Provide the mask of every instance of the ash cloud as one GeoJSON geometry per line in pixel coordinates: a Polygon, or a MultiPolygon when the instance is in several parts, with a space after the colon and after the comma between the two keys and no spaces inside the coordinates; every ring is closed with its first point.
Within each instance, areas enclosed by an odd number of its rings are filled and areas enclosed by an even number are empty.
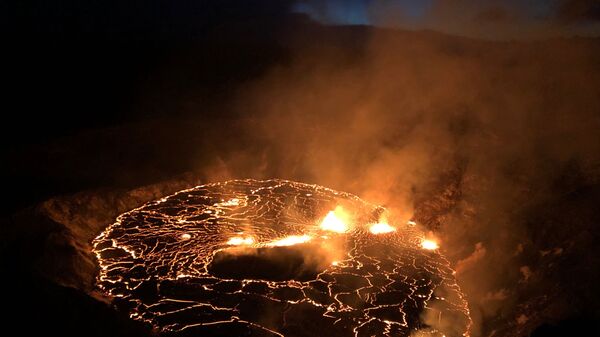
{"type": "MultiPolygon", "coordinates": [[[[345,27],[331,28],[340,40],[347,34],[364,37],[362,47],[350,50],[327,43],[324,27],[314,26],[309,39],[299,33],[293,35],[290,59],[241,89],[232,107],[248,118],[244,133],[254,134],[255,140],[245,144],[246,154],[223,155],[221,163],[232,176],[281,177],[315,183],[355,193],[368,200],[390,207],[398,222],[414,217],[441,238],[442,249],[457,267],[457,277],[470,302],[476,336],[499,333],[499,324],[527,335],[538,323],[565,318],[572,306],[559,313],[544,311],[534,320],[517,316],[534,286],[549,292],[556,276],[550,272],[545,279],[535,268],[547,268],[537,254],[542,247],[565,244],[566,235],[563,230],[547,234],[543,216],[538,225],[532,222],[531,211],[572,196],[580,187],[597,185],[600,169],[600,141],[597,131],[600,127],[600,70],[598,66],[600,51],[595,39],[552,40],[536,42],[490,42],[451,37],[435,33],[411,33],[389,30],[362,31],[358,28],[345,27]],[[529,266],[524,278],[523,265],[529,266]]],[[[558,306],[551,297],[545,300],[546,307],[558,306]]]]}

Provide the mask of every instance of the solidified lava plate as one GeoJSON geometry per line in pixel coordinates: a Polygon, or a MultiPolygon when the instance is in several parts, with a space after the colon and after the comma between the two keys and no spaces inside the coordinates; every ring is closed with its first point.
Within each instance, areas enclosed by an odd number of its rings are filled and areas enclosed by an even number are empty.
{"type": "Polygon", "coordinates": [[[446,259],[436,250],[426,250],[421,247],[422,235],[414,226],[382,223],[385,210],[351,195],[319,186],[280,180],[234,180],[198,186],[147,204],[122,215],[94,240],[94,250],[100,265],[98,284],[101,290],[114,298],[116,306],[129,312],[132,318],[150,323],[163,335],[181,336],[409,336],[415,333],[434,336],[465,336],[469,334],[470,321],[467,305],[446,259]]]}

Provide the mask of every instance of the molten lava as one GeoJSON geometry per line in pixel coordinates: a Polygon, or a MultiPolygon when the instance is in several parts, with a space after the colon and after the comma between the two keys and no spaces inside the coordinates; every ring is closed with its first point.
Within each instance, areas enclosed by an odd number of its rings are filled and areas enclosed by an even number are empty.
{"type": "Polygon", "coordinates": [[[266,246],[275,247],[290,246],[303,243],[310,241],[312,237],[308,235],[291,235],[275,241],[267,243],[266,246]]]}
{"type": "Polygon", "coordinates": [[[369,231],[373,234],[381,234],[390,233],[396,231],[396,228],[389,225],[390,224],[384,223],[378,223],[370,226],[369,231]]]}
{"type": "Polygon", "coordinates": [[[338,233],[344,233],[348,231],[348,227],[346,223],[341,219],[339,215],[343,212],[339,207],[334,211],[330,211],[326,216],[321,223],[320,228],[323,230],[330,231],[338,233]]]}
{"type": "Polygon", "coordinates": [[[251,237],[231,237],[227,242],[228,245],[251,245],[254,243],[254,239],[251,237]]]}
{"type": "Polygon", "coordinates": [[[421,247],[424,249],[429,250],[435,250],[439,248],[439,244],[434,240],[428,239],[423,239],[421,243],[421,247]]]}
{"type": "Polygon", "coordinates": [[[415,226],[393,227],[381,219],[383,208],[366,202],[355,196],[318,186],[280,180],[236,180],[194,187],[147,204],[121,215],[94,240],[93,249],[99,263],[98,285],[105,295],[115,298],[116,303],[129,310],[130,317],[151,324],[159,333],[174,337],[189,336],[349,336],[413,336],[414,332],[427,326],[422,317],[432,313],[453,325],[435,330],[431,327],[432,336],[468,336],[471,323],[467,304],[448,261],[437,251],[438,245],[415,226]]]}

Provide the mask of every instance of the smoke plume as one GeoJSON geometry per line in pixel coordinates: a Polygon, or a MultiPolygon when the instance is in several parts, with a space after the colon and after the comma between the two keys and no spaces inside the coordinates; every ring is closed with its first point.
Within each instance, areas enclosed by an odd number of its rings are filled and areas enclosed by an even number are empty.
{"type": "Polygon", "coordinates": [[[336,27],[339,38],[349,35],[365,38],[358,48],[346,48],[329,44],[320,34],[319,27],[312,27],[310,48],[305,35],[292,33],[291,54],[287,63],[273,67],[265,75],[243,87],[233,105],[237,112],[247,117],[244,132],[253,135],[242,151],[221,156],[218,167],[210,169],[217,175],[289,178],[315,183],[355,193],[368,200],[388,207],[399,222],[414,217],[441,238],[442,248],[457,268],[457,278],[469,297],[476,335],[492,333],[489,321],[498,316],[510,321],[515,308],[519,282],[533,282],[536,268],[528,266],[527,277],[523,278],[524,257],[538,254],[526,213],[572,191],[560,181],[575,179],[578,186],[597,182],[600,162],[599,116],[600,94],[599,50],[594,39],[551,40],[540,42],[490,42],[450,37],[435,33],[408,33],[390,30],[361,31],[357,28],[336,27]]]}

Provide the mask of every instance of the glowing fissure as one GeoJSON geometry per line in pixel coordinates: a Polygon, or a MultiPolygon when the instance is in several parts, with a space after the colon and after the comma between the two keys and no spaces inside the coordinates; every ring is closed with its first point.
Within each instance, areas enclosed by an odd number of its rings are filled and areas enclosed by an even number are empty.
{"type": "MultiPolygon", "coordinates": [[[[330,211],[325,217],[322,222],[320,226],[322,230],[334,232],[339,233],[344,233],[348,230],[348,226],[343,220],[339,218],[335,211],[330,211]]],[[[341,212],[338,207],[337,213],[341,212]]]]}
{"type": "Polygon", "coordinates": [[[291,235],[275,241],[267,243],[266,246],[276,246],[274,247],[281,246],[289,246],[307,242],[311,240],[312,238],[311,236],[307,235],[291,235]]]}
{"type": "MultiPolygon", "coordinates": [[[[195,187],[147,204],[122,215],[93,241],[93,248],[100,265],[98,287],[129,310],[131,318],[147,322],[163,332],[194,334],[209,336],[229,331],[229,336],[252,333],[282,336],[306,335],[357,336],[409,336],[415,331],[426,327],[421,320],[424,315],[431,312],[453,322],[452,332],[468,336],[471,323],[466,303],[447,260],[423,239],[423,234],[412,224],[388,224],[379,219],[382,209],[352,195],[317,186],[281,180],[236,180],[195,187]],[[266,279],[219,277],[208,270],[216,255],[225,254],[229,262],[235,262],[235,254],[260,254],[258,261],[275,261],[279,269],[294,264],[300,272],[308,262],[318,269],[308,279],[276,281],[266,279]]],[[[451,335],[446,331],[428,328],[432,336],[451,335]]],[[[255,268],[248,264],[246,272],[253,273],[255,268]]]]}

